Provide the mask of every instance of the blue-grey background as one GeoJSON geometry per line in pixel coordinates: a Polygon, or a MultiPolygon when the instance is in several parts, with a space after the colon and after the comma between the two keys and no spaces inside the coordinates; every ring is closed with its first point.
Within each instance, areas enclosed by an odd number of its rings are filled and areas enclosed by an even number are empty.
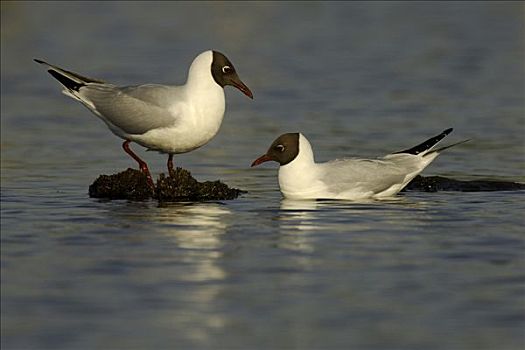
{"type": "MultiPolygon", "coordinates": [[[[362,203],[339,201],[285,201],[278,191],[275,163],[252,169],[248,167],[280,133],[301,131],[310,139],[319,161],[354,155],[374,157],[414,145],[450,126],[455,128],[447,142],[470,138],[471,142],[445,152],[423,173],[462,179],[494,179],[525,182],[525,71],[524,4],[520,2],[122,2],[1,2],[1,349],[281,349],[522,349],[525,345],[525,285],[524,192],[440,193],[404,192],[398,200],[362,203]],[[103,201],[89,198],[86,190],[99,174],[110,174],[136,166],[104,124],[78,103],[60,94],[59,85],[31,58],[39,58],[86,75],[120,84],[158,83],[183,84],[191,59],[208,48],[222,51],[232,60],[244,82],[255,92],[253,101],[228,86],[226,115],[219,135],[199,150],[175,158],[176,164],[188,169],[200,180],[220,180],[249,192],[234,201],[161,205],[154,202],[103,201]]],[[[155,176],[165,170],[165,156],[133,147],[148,162],[155,176]]]]}

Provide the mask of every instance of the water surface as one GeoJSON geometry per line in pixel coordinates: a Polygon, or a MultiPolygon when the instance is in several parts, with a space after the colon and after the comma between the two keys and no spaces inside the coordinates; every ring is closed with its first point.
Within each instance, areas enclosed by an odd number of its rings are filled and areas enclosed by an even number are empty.
{"type": "MultiPolygon", "coordinates": [[[[394,200],[368,202],[283,200],[278,190],[275,165],[248,168],[279,133],[301,131],[311,140],[318,161],[353,155],[376,156],[409,147],[452,126],[451,142],[471,137],[471,142],[445,152],[423,174],[468,179],[525,181],[524,24],[522,3],[260,3],[126,3],[2,2],[1,205],[1,327],[2,349],[189,349],[193,348],[402,349],[522,349],[525,345],[525,288],[524,192],[436,193],[406,192],[394,200]],[[227,87],[227,112],[219,135],[203,148],[175,158],[175,163],[188,169],[200,180],[220,180],[249,192],[235,201],[159,205],[155,202],[102,201],[87,197],[88,186],[100,174],[112,174],[135,164],[120,148],[121,142],[81,105],[61,95],[57,83],[31,59],[40,58],[84,74],[122,84],[183,82],[189,62],[200,52],[211,47],[226,53],[256,97],[254,101],[227,87]]],[[[134,147],[156,174],[165,171],[165,156],[134,147]]]]}

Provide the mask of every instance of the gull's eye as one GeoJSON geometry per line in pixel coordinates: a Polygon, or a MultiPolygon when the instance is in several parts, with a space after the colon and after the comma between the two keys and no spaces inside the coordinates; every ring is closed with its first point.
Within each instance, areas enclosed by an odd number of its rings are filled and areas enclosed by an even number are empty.
{"type": "Polygon", "coordinates": [[[234,70],[229,66],[227,65],[222,67],[222,71],[224,74],[228,74],[232,72],[234,70]]]}
{"type": "Polygon", "coordinates": [[[283,152],[285,150],[285,146],[284,146],[280,144],[278,145],[277,145],[273,148],[276,150],[280,152],[283,152]]]}

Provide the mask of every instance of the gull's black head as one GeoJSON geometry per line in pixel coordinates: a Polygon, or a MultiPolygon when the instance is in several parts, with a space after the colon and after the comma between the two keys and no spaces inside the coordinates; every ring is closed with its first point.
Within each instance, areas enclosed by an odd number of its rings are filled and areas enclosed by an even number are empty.
{"type": "Polygon", "coordinates": [[[242,92],[247,96],[253,99],[253,95],[249,88],[240,80],[234,67],[230,60],[223,54],[217,51],[213,51],[213,59],[211,67],[211,72],[214,79],[216,83],[222,87],[229,85],[234,86],[242,92]]]}
{"type": "Polygon", "coordinates": [[[299,152],[299,133],[287,133],[278,137],[271,145],[268,150],[265,154],[254,161],[251,166],[255,166],[267,161],[274,161],[278,162],[281,166],[289,163],[294,160],[297,156],[299,152]]]}

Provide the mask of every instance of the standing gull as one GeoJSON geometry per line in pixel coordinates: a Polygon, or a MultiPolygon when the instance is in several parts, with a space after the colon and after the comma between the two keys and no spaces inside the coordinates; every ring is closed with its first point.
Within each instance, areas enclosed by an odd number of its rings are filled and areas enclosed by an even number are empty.
{"type": "Polygon", "coordinates": [[[153,180],[146,163],[129,148],[130,142],[135,142],[151,150],[168,154],[167,168],[171,176],[173,172],[173,155],[189,152],[206,144],[216,135],[221,125],[225,110],[224,86],[229,85],[234,86],[253,100],[253,95],[249,88],[240,80],[233,65],[225,55],[219,52],[209,50],[198,55],[193,61],[189,69],[186,85],[176,86],[150,84],[120,87],[97,79],[88,78],[37,59],[35,61],[45,66],[49,73],[63,85],[63,94],[79,101],[105,122],[113,133],[125,140],[122,147],[138,164],[141,170],[147,177],[149,185],[154,187],[153,180]]]}
{"type": "Polygon", "coordinates": [[[355,200],[360,199],[389,197],[398,193],[417,175],[425,168],[444,150],[467,141],[463,141],[434,150],[434,146],[453,130],[450,128],[418,145],[409,149],[393,153],[377,159],[352,158],[335,160],[323,163],[315,163],[312,147],[308,140],[300,133],[289,133],[279,136],[271,145],[267,152],[252,163],[252,167],[267,161],[277,161],[280,165],[278,178],[281,191],[286,198],[295,199],[346,199],[355,200]]]}

